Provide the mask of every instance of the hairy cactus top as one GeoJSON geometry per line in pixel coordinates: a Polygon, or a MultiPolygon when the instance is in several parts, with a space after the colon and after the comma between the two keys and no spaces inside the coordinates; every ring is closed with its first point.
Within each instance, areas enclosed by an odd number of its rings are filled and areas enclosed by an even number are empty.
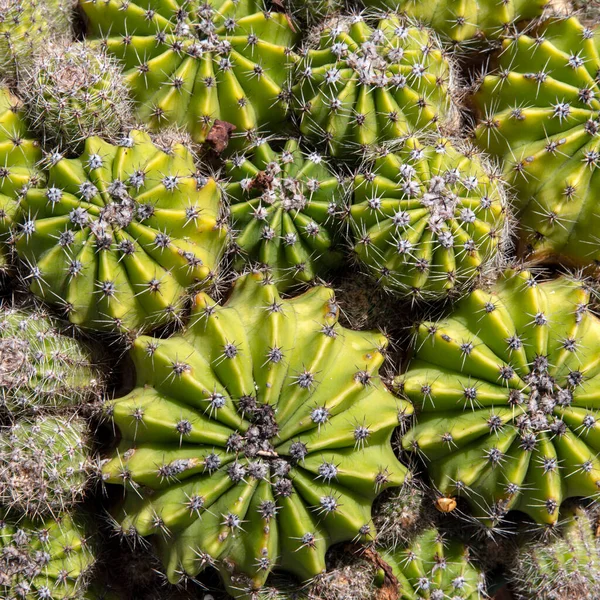
{"type": "Polygon", "coordinates": [[[425,28],[413,25],[396,15],[391,14],[380,20],[375,29],[371,28],[360,15],[334,17],[327,21],[317,33],[318,42],[313,46],[309,44],[299,65],[293,92],[295,109],[300,118],[300,128],[303,134],[327,142],[333,156],[346,157],[347,148],[366,146],[393,139],[424,128],[433,128],[449,119],[452,111],[451,90],[451,68],[433,33],[425,28]]]}
{"type": "Polygon", "coordinates": [[[276,289],[263,275],[253,274],[238,279],[228,303],[219,307],[204,293],[196,297],[191,325],[184,335],[162,340],[140,336],[131,353],[137,369],[137,389],[109,405],[123,440],[103,469],[105,481],[127,486],[126,499],[117,517],[123,532],[155,536],[171,581],[178,581],[183,574],[195,575],[207,565],[217,565],[231,594],[243,596],[262,586],[273,567],[280,567],[306,580],[325,569],[325,551],[330,544],[354,538],[367,539],[372,536],[371,505],[380,490],[402,484],[406,471],[394,455],[390,441],[392,433],[411,411],[410,405],[395,398],[383,385],[378,375],[387,339],[381,335],[344,329],[337,323],[339,310],[330,289],[319,286],[294,299],[282,300],[276,289]]]}
{"type": "Polygon", "coordinates": [[[419,0],[362,0],[366,6],[393,10],[404,13],[417,20],[430,26],[445,37],[455,42],[462,42],[475,38],[494,38],[510,32],[511,28],[521,21],[534,19],[542,15],[546,7],[551,4],[551,0],[481,0],[441,0],[434,2],[419,0]]]}
{"type": "Polygon", "coordinates": [[[15,308],[2,304],[0,308],[0,409],[13,413],[37,413],[59,408],[72,407],[96,397],[102,389],[102,380],[99,372],[93,365],[91,353],[86,346],[60,331],[58,323],[45,313],[34,310],[15,308]]]}
{"type": "Polygon", "coordinates": [[[30,520],[14,517],[2,512],[0,516],[0,597],[15,600],[79,600],[85,590],[90,570],[95,561],[94,551],[88,539],[85,526],[79,519],[63,515],[40,520],[30,520]]]}
{"type": "Polygon", "coordinates": [[[322,156],[314,152],[304,152],[297,140],[289,139],[281,152],[276,152],[266,139],[260,138],[246,154],[234,155],[226,164],[226,174],[230,177],[225,189],[229,197],[234,229],[239,230],[236,240],[240,255],[239,266],[243,266],[245,258],[271,267],[274,279],[280,287],[286,287],[289,283],[310,281],[324,272],[327,267],[336,265],[341,259],[341,253],[333,247],[334,228],[332,222],[340,208],[344,193],[340,179],[331,172],[322,156]]]}
{"type": "Polygon", "coordinates": [[[64,306],[72,323],[95,329],[129,331],[170,321],[179,317],[187,287],[194,283],[210,281],[224,249],[228,229],[220,222],[221,198],[214,179],[197,176],[192,155],[182,145],[175,145],[169,154],[156,147],[145,132],[134,131],[119,144],[112,145],[96,137],[87,138],[83,155],[76,159],[65,159],[58,155],[49,168],[47,189],[29,190],[20,205],[17,253],[31,268],[31,290],[46,300],[64,306]]]}
{"type": "Polygon", "coordinates": [[[461,301],[446,320],[419,324],[416,334],[414,358],[407,372],[396,380],[405,395],[416,403],[420,412],[416,426],[405,435],[402,442],[405,449],[420,455],[426,462],[433,483],[441,495],[439,507],[450,511],[455,504],[450,498],[459,495],[469,498],[472,511],[487,525],[495,526],[510,509],[520,510],[540,524],[556,524],[562,501],[570,497],[596,495],[600,487],[600,438],[596,435],[600,428],[600,366],[599,361],[600,320],[588,310],[590,293],[581,282],[563,277],[539,284],[530,272],[507,270],[489,291],[478,289],[461,301]]]}
{"type": "Polygon", "coordinates": [[[600,31],[593,31],[581,25],[575,17],[567,20],[548,20],[531,35],[521,35],[504,41],[497,72],[486,77],[474,100],[480,114],[480,123],[476,131],[477,143],[488,151],[504,158],[507,178],[518,193],[516,199],[525,250],[534,251],[537,258],[562,257],[579,266],[600,261],[600,244],[597,233],[600,223],[600,213],[595,209],[600,182],[597,166],[600,159],[600,121],[597,114],[600,109],[600,89],[597,76],[600,65],[600,31]]]}
{"type": "Polygon", "coordinates": [[[197,142],[205,141],[216,119],[232,123],[241,133],[284,122],[289,100],[289,78],[293,55],[292,49],[298,36],[285,14],[267,11],[262,0],[245,0],[238,2],[219,0],[204,3],[172,2],[157,3],[151,0],[137,0],[133,2],[106,2],[102,0],[80,0],[80,4],[89,20],[92,37],[99,37],[109,53],[114,54],[122,61],[127,82],[138,105],[137,116],[155,130],[175,123],[186,128],[197,142]]]}
{"type": "Polygon", "coordinates": [[[558,535],[542,539],[535,539],[524,544],[515,555],[511,571],[513,587],[517,597],[523,600],[534,598],[543,598],[549,600],[591,599],[600,597],[600,544],[594,533],[594,523],[583,508],[573,507],[566,511],[565,519],[558,535]]]}
{"type": "Polygon", "coordinates": [[[127,89],[122,79],[120,67],[113,58],[86,43],[61,43],[48,44],[43,53],[35,61],[29,73],[23,79],[19,88],[26,101],[28,116],[32,126],[40,132],[44,141],[68,150],[81,150],[85,139],[93,134],[114,140],[130,117],[130,104],[127,89]]]}
{"type": "Polygon", "coordinates": [[[503,187],[496,173],[469,147],[463,144],[456,146],[447,139],[410,138],[403,141],[392,151],[386,148],[376,151],[374,159],[363,166],[355,178],[353,199],[349,214],[356,257],[385,288],[401,295],[418,299],[436,298],[463,291],[477,275],[492,270],[501,259],[506,236],[507,208],[503,187]]]}

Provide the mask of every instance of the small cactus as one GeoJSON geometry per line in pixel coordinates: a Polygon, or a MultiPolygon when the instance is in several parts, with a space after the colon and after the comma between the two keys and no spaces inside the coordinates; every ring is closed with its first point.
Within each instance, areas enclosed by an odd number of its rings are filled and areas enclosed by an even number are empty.
{"type": "Polygon", "coordinates": [[[599,132],[600,87],[596,76],[600,65],[600,30],[590,30],[573,17],[569,19],[550,19],[529,34],[523,34],[504,40],[497,70],[486,77],[473,99],[479,113],[479,124],[475,133],[477,143],[488,152],[504,159],[506,177],[517,193],[515,199],[521,230],[522,250],[524,254],[532,252],[535,260],[559,259],[581,266],[600,262],[600,245],[597,234],[600,223],[600,214],[595,208],[599,188],[596,173],[600,153],[599,132]]]}
{"type": "Polygon", "coordinates": [[[20,206],[16,247],[19,256],[30,268],[30,287],[33,292],[47,301],[63,307],[72,323],[93,329],[126,332],[173,321],[181,315],[187,288],[193,284],[209,282],[214,275],[226,243],[227,229],[220,219],[221,199],[215,180],[197,175],[193,159],[188,150],[177,144],[169,155],[156,147],[145,132],[134,131],[115,146],[95,137],[87,138],[83,155],[75,159],[64,159],[59,154],[49,167],[47,188],[28,191],[20,206]]]}
{"type": "Polygon", "coordinates": [[[62,512],[69,509],[83,498],[94,468],[90,446],[90,436],[84,419],[49,416],[43,416],[30,420],[20,420],[15,424],[0,431],[0,503],[32,517],[42,514],[62,512]]]}
{"type": "Polygon", "coordinates": [[[79,517],[71,517],[66,514],[52,517],[42,520],[29,520],[12,516],[5,512],[0,512],[0,597],[9,600],[79,600],[85,591],[91,569],[95,561],[95,555],[85,523],[79,517]]]}
{"type": "Polygon", "coordinates": [[[338,325],[338,308],[330,288],[316,287],[296,298],[284,301],[265,275],[250,274],[238,279],[226,305],[218,306],[204,293],[196,297],[188,331],[171,339],[136,338],[131,355],[137,371],[137,386],[129,395],[108,404],[122,440],[103,468],[105,482],[126,486],[126,499],[116,516],[123,533],[155,537],[170,581],[175,583],[185,574],[193,576],[211,564],[218,568],[231,595],[247,598],[263,585],[272,569],[279,567],[306,581],[325,568],[325,551],[329,545],[349,539],[364,540],[372,539],[371,503],[382,490],[402,484],[407,470],[396,459],[390,442],[393,431],[407,419],[412,408],[389,393],[378,376],[387,340],[383,335],[347,330],[338,325]]]}
{"type": "Polygon", "coordinates": [[[361,15],[333,17],[324,22],[313,36],[317,39],[305,49],[303,58],[298,65],[292,92],[302,134],[326,143],[330,152],[337,157],[346,158],[350,150],[381,143],[425,128],[432,129],[451,119],[453,114],[452,89],[453,70],[432,31],[407,21],[394,14],[385,15],[373,29],[361,15]]]}
{"type": "Polygon", "coordinates": [[[259,138],[247,152],[234,155],[227,161],[225,172],[228,178],[225,188],[229,201],[233,229],[237,230],[236,241],[239,256],[236,266],[241,269],[248,260],[264,265],[270,269],[277,284],[283,289],[293,282],[308,282],[324,274],[327,268],[341,263],[341,252],[335,248],[334,237],[335,233],[334,220],[341,207],[344,192],[342,182],[327,166],[325,158],[316,152],[305,152],[297,139],[289,139],[279,153],[265,138],[259,138]]]}
{"type": "Polygon", "coordinates": [[[493,271],[502,260],[506,245],[508,218],[504,188],[498,175],[472,147],[444,138],[407,138],[389,149],[385,147],[374,152],[374,159],[367,162],[355,177],[353,199],[348,215],[352,232],[356,258],[385,289],[401,296],[416,299],[435,299],[464,292],[477,276],[493,271]]]}
{"type": "Polygon", "coordinates": [[[20,89],[26,103],[28,116],[33,127],[40,133],[46,144],[52,144],[71,151],[81,151],[85,138],[95,135],[114,140],[130,119],[131,105],[119,65],[115,59],[84,42],[74,43],[62,42],[48,45],[43,54],[37,57],[30,72],[23,79],[20,89]]]}
{"type": "Polygon", "coordinates": [[[590,293],[585,284],[573,278],[561,277],[555,280],[540,282],[528,271],[506,270],[489,290],[477,289],[459,303],[448,317],[438,322],[424,322],[416,327],[413,359],[407,371],[396,379],[396,384],[405,396],[414,402],[419,412],[417,423],[402,439],[402,447],[425,461],[432,482],[439,494],[438,507],[447,513],[456,507],[455,496],[468,498],[473,515],[490,527],[497,526],[511,509],[522,511],[539,524],[554,525],[558,520],[561,503],[569,497],[596,495],[600,486],[599,446],[595,433],[600,427],[598,372],[600,321],[589,309],[590,293]]]}
{"type": "Polygon", "coordinates": [[[267,125],[278,126],[285,121],[289,99],[289,77],[294,58],[292,49],[298,36],[287,14],[268,11],[262,0],[245,0],[241,2],[226,2],[219,0],[208,3],[169,2],[158,5],[147,0],[138,0],[124,4],[99,0],[80,0],[80,5],[89,20],[90,39],[96,38],[107,51],[121,60],[126,82],[137,105],[137,117],[155,131],[174,124],[186,127],[196,142],[205,142],[217,120],[229,122],[242,135],[267,125]]]}
{"type": "Polygon", "coordinates": [[[600,545],[594,531],[594,524],[585,510],[580,507],[570,507],[565,513],[565,518],[561,524],[559,531],[550,536],[538,537],[523,544],[514,556],[511,571],[512,586],[515,597],[521,600],[536,598],[547,600],[590,600],[600,597],[600,545]]]}
{"type": "Polygon", "coordinates": [[[67,408],[74,408],[83,403],[97,398],[103,387],[102,376],[94,364],[91,352],[85,345],[60,330],[59,323],[43,311],[17,307],[0,303],[0,410],[16,415],[23,413],[33,414],[67,408]]]}

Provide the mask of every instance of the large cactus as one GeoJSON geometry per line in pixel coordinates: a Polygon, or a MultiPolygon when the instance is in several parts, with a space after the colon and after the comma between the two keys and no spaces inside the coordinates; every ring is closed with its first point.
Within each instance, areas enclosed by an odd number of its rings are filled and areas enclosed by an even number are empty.
{"type": "Polygon", "coordinates": [[[344,158],[353,157],[352,148],[357,157],[359,148],[402,136],[424,128],[432,129],[449,120],[453,111],[451,98],[453,73],[449,63],[432,31],[412,24],[396,15],[390,13],[373,28],[359,15],[334,17],[325,22],[317,33],[317,41],[307,47],[297,69],[293,91],[295,109],[300,119],[300,128],[303,134],[326,142],[333,155],[344,158]]]}
{"type": "Polygon", "coordinates": [[[354,193],[349,215],[356,258],[383,287],[402,296],[418,299],[438,298],[464,291],[476,276],[494,269],[501,260],[506,244],[508,216],[504,188],[496,172],[471,148],[462,142],[455,146],[450,140],[424,137],[407,139],[390,148],[384,148],[374,153],[374,158],[363,166],[354,180],[354,193]]]}
{"type": "Polygon", "coordinates": [[[239,252],[238,267],[242,268],[247,261],[253,261],[269,267],[277,284],[282,288],[294,282],[309,282],[340,262],[342,254],[335,248],[334,239],[335,229],[333,221],[340,210],[344,194],[342,181],[328,167],[323,156],[317,153],[303,151],[298,140],[290,139],[278,153],[266,138],[258,138],[247,153],[235,155],[226,163],[226,173],[229,178],[225,188],[229,198],[233,229],[238,231],[236,241],[239,252]]]}
{"type": "Polygon", "coordinates": [[[182,145],[175,145],[169,154],[156,147],[145,132],[134,131],[119,144],[112,145],[96,137],[87,138],[83,155],[75,159],[57,159],[49,168],[47,189],[30,189],[19,206],[19,238],[16,244],[18,254],[31,268],[31,290],[49,302],[62,305],[73,323],[95,329],[129,331],[170,321],[179,317],[187,287],[197,282],[206,283],[214,275],[225,245],[227,229],[220,219],[221,197],[214,179],[197,176],[192,155],[182,145]]]}
{"type": "Polygon", "coordinates": [[[241,134],[268,125],[279,125],[285,120],[289,99],[289,82],[290,68],[294,59],[292,49],[298,36],[287,15],[279,12],[269,12],[262,0],[191,2],[157,2],[145,0],[123,3],[100,0],[80,0],[80,4],[89,21],[91,37],[99,38],[106,49],[122,61],[126,80],[137,103],[137,116],[155,130],[174,124],[187,128],[197,142],[204,142],[217,119],[232,123],[241,134]]]}
{"type": "Polygon", "coordinates": [[[461,301],[449,317],[438,322],[424,322],[417,327],[413,360],[406,373],[397,379],[397,384],[406,396],[415,402],[420,412],[416,426],[405,435],[402,442],[405,449],[421,456],[426,463],[432,482],[440,493],[439,507],[450,511],[456,504],[451,498],[462,496],[469,499],[472,512],[488,525],[496,525],[511,508],[524,512],[538,523],[552,525],[557,522],[561,503],[569,497],[595,495],[600,487],[599,432],[600,372],[599,356],[600,320],[589,311],[590,293],[582,282],[564,277],[539,284],[530,272],[507,270],[489,291],[478,289],[461,301]]]}
{"type": "Polygon", "coordinates": [[[498,70],[486,77],[474,98],[480,116],[476,134],[477,143],[486,150],[504,159],[507,178],[517,191],[515,204],[519,211],[524,251],[534,251],[536,259],[559,257],[577,265],[586,265],[600,260],[600,244],[597,236],[600,220],[596,199],[600,190],[600,181],[597,169],[600,153],[598,112],[600,108],[600,91],[597,74],[600,64],[600,32],[585,28],[575,17],[567,20],[548,20],[530,35],[521,35],[505,40],[498,58],[498,70]]]}
{"type": "Polygon", "coordinates": [[[231,594],[244,596],[261,587],[274,566],[282,568],[305,580],[325,569],[325,551],[330,544],[349,539],[368,540],[373,533],[370,504],[382,489],[402,484],[406,470],[396,459],[389,439],[412,409],[387,391],[378,374],[387,340],[383,335],[347,330],[338,324],[338,308],[330,288],[316,287],[299,297],[284,301],[265,276],[253,273],[238,280],[226,305],[219,306],[203,293],[196,297],[187,333],[163,340],[146,337],[136,339],[131,355],[137,370],[137,387],[127,396],[109,404],[113,419],[121,434],[121,443],[103,467],[105,481],[126,486],[126,498],[116,517],[124,533],[155,536],[170,580],[177,581],[184,574],[195,575],[206,566],[216,564],[231,594]]]}

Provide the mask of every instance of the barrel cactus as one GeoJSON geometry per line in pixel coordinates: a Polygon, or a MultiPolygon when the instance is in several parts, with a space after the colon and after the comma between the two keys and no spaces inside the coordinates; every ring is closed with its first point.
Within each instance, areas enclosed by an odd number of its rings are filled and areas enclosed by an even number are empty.
{"type": "Polygon", "coordinates": [[[449,512],[456,507],[455,496],[467,497],[474,515],[488,526],[496,526],[510,509],[522,511],[537,523],[551,526],[557,523],[561,503],[569,497],[595,495],[600,487],[599,445],[596,434],[600,424],[598,401],[600,320],[589,311],[590,292],[581,281],[566,277],[540,282],[528,271],[507,270],[489,290],[478,289],[460,302],[449,317],[438,322],[424,322],[417,327],[413,360],[408,370],[395,381],[407,398],[414,401],[420,412],[416,425],[402,439],[404,449],[424,458],[432,481],[440,495],[438,507],[449,512]]]}
{"type": "Polygon", "coordinates": [[[72,43],[61,42],[48,45],[43,54],[36,59],[31,69],[19,87],[26,102],[29,120],[40,133],[45,142],[69,150],[81,151],[85,138],[95,135],[114,140],[130,118],[130,103],[127,90],[118,64],[115,59],[84,42],[72,43]]]}
{"type": "Polygon", "coordinates": [[[504,187],[495,170],[470,147],[461,142],[454,143],[445,138],[407,138],[391,147],[377,149],[372,159],[363,166],[354,180],[353,200],[348,215],[353,238],[354,249],[357,260],[384,288],[402,296],[417,299],[434,299],[463,292],[477,276],[494,270],[502,258],[506,243],[508,218],[504,187]]]}
{"type": "Polygon", "coordinates": [[[597,73],[600,66],[600,33],[586,28],[574,17],[566,20],[556,19],[545,22],[531,35],[521,35],[504,41],[497,72],[486,77],[474,98],[480,117],[475,135],[479,145],[489,152],[504,159],[506,176],[517,193],[515,201],[521,226],[523,252],[533,252],[536,260],[559,258],[576,265],[585,265],[600,261],[600,245],[596,233],[600,224],[600,214],[596,209],[596,198],[600,186],[596,171],[600,149],[598,140],[600,95],[597,73]]]}
{"type": "Polygon", "coordinates": [[[419,0],[362,0],[366,6],[397,11],[428,25],[449,41],[458,43],[481,38],[496,38],[503,34],[508,34],[521,22],[531,20],[541,16],[546,8],[552,4],[551,0],[471,0],[443,0],[436,2],[430,2],[419,0]]]}
{"type": "Polygon", "coordinates": [[[59,512],[69,509],[83,498],[94,470],[90,436],[85,420],[76,417],[40,416],[32,420],[21,420],[9,427],[0,429],[0,502],[30,516],[59,512]]]}
{"type": "Polygon", "coordinates": [[[170,155],[156,147],[146,133],[134,131],[115,146],[96,137],[87,138],[83,155],[75,159],[57,158],[49,168],[47,188],[29,190],[20,204],[16,248],[20,257],[30,268],[30,287],[35,294],[65,309],[71,322],[91,329],[127,332],[175,320],[180,317],[187,288],[193,284],[209,282],[215,273],[226,242],[227,228],[220,219],[221,199],[216,182],[210,178],[198,176],[192,156],[186,148],[176,145],[170,155]]]}
{"type": "Polygon", "coordinates": [[[275,280],[282,289],[295,282],[308,282],[323,274],[328,268],[341,263],[341,252],[335,248],[335,218],[341,207],[344,194],[342,182],[329,168],[324,157],[315,152],[304,151],[296,139],[289,139],[278,152],[266,138],[258,138],[247,152],[234,155],[226,163],[227,182],[225,188],[229,201],[233,229],[237,231],[236,241],[239,252],[237,266],[241,269],[248,260],[270,267],[275,280]]]}
{"type": "Polygon", "coordinates": [[[87,526],[79,517],[71,517],[66,514],[54,516],[41,520],[30,520],[0,512],[0,597],[9,599],[28,600],[78,600],[85,591],[89,575],[95,561],[95,552],[90,540],[87,526]]]}
{"type": "Polygon", "coordinates": [[[262,0],[243,0],[239,2],[216,0],[207,3],[180,1],[158,3],[148,0],[137,0],[123,4],[98,0],[80,0],[80,5],[89,21],[90,37],[98,39],[109,54],[116,56],[122,63],[126,81],[137,104],[137,117],[155,130],[175,124],[185,127],[197,142],[206,141],[216,121],[225,121],[236,127],[240,135],[268,125],[280,125],[285,120],[289,101],[289,76],[294,59],[293,48],[298,36],[288,16],[280,12],[269,12],[262,0]]]}
{"type": "Polygon", "coordinates": [[[295,110],[299,118],[301,132],[305,135],[326,142],[331,153],[342,158],[355,157],[357,149],[401,136],[425,128],[432,129],[451,119],[453,114],[452,94],[453,86],[453,70],[432,31],[413,24],[394,14],[383,17],[373,29],[361,15],[333,17],[325,22],[315,36],[317,40],[304,50],[302,59],[298,64],[293,93],[295,110]]]}
{"type": "Polygon", "coordinates": [[[345,329],[338,324],[338,308],[331,289],[317,286],[297,298],[283,300],[265,275],[250,274],[238,279],[226,305],[218,306],[204,293],[195,298],[189,329],[182,335],[162,340],[143,336],[136,339],[131,354],[137,371],[137,387],[128,395],[108,404],[122,440],[102,468],[105,482],[126,486],[126,499],[115,516],[123,533],[155,537],[170,581],[177,582],[183,574],[194,576],[207,566],[216,564],[232,596],[247,597],[262,586],[272,569],[278,566],[305,581],[325,569],[325,551],[330,544],[349,539],[366,540],[372,538],[371,503],[386,488],[402,484],[406,471],[394,455],[390,441],[393,431],[407,419],[412,407],[391,395],[378,376],[387,339],[382,335],[345,329]]]}

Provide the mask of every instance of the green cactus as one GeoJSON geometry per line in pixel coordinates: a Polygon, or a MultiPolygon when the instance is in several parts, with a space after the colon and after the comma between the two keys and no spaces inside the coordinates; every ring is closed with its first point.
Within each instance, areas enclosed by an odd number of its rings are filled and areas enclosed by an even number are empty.
{"type": "Polygon", "coordinates": [[[368,7],[392,10],[406,15],[435,29],[439,34],[453,42],[463,42],[477,38],[495,38],[511,32],[519,22],[530,20],[540,17],[553,0],[471,0],[441,0],[434,2],[418,0],[361,0],[368,7]]]}
{"type": "Polygon", "coordinates": [[[322,156],[315,152],[304,152],[298,140],[289,139],[280,152],[276,151],[266,138],[258,138],[247,152],[232,156],[226,163],[227,182],[224,188],[229,198],[233,229],[238,231],[236,241],[239,252],[236,266],[240,269],[250,260],[269,267],[278,286],[283,289],[295,282],[309,282],[324,273],[328,267],[335,266],[341,262],[341,253],[335,248],[334,237],[335,230],[333,221],[340,209],[344,193],[341,179],[332,173],[322,156]]]}
{"type": "Polygon", "coordinates": [[[287,0],[286,4],[294,16],[302,23],[312,25],[319,23],[324,19],[345,9],[351,3],[346,0],[287,0]]]}
{"type": "Polygon", "coordinates": [[[594,534],[594,524],[585,510],[580,507],[570,507],[566,513],[558,535],[533,539],[523,544],[515,554],[511,570],[512,587],[517,599],[541,598],[548,600],[591,599],[600,597],[600,547],[598,539],[594,534]]]}
{"type": "Polygon", "coordinates": [[[94,364],[92,355],[87,346],[61,331],[58,322],[42,311],[0,304],[0,409],[14,415],[22,413],[37,413],[73,407],[98,398],[103,386],[103,378],[94,364]]]}
{"type": "Polygon", "coordinates": [[[170,581],[177,582],[184,573],[193,576],[211,564],[217,566],[231,595],[247,597],[262,586],[273,567],[280,567],[305,581],[325,569],[325,551],[330,544],[354,538],[364,540],[372,537],[371,504],[381,490],[402,484],[407,470],[395,458],[390,441],[393,431],[407,419],[412,408],[389,393],[378,376],[387,339],[379,334],[346,330],[337,323],[339,310],[331,289],[316,287],[295,299],[283,300],[265,275],[250,274],[238,279],[228,303],[220,307],[204,294],[197,295],[187,333],[164,340],[137,337],[131,353],[137,372],[137,386],[130,394],[109,404],[113,420],[120,431],[122,441],[103,468],[105,482],[127,486],[126,498],[116,517],[124,534],[154,535],[170,581]]]}
{"type": "Polygon", "coordinates": [[[90,36],[101,40],[102,45],[122,62],[126,81],[137,104],[137,117],[155,130],[175,124],[185,127],[197,142],[205,142],[216,120],[229,122],[242,134],[267,126],[279,126],[285,121],[289,100],[289,77],[294,58],[292,50],[298,36],[287,14],[267,11],[262,0],[211,0],[207,2],[157,2],[145,0],[124,3],[99,0],[80,0],[80,5],[89,20],[90,36]]]}
{"type": "Polygon", "coordinates": [[[555,525],[561,504],[567,497],[595,495],[600,487],[600,462],[597,456],[600,446],[595,434],[600,428],[598,376],[600,369],[597,359],[599,351],[600,320],[589,311],[590,292],[582,282],[564,277],[539,283],[530,272],[507,270],[490,290],[478,289],[459,303],[447,319],[419,324],[416,333],[414,357],[409,369],[395,381],[405,395],[416,403],[420,411],[416,426],[405,435],[401,443],[405,449],[421,456],[426,463],[431,480],[441,496],[438,506],[446,510],[453,510],[455,495],[469,498],[472,512],[487,525],[496,526],[511,508],[524,512],[539,524],[555,525]]]}
{"type": "Polygon", "coordinates": [[[28,117],[34,128],[39,131],[45,142],[72,151],[81,151],[86,138],[95,135],[114,140],[130,119],[131,105],[119,65],[115,59],[84,42],[74,43],[62,42],[48,45],[43,54],[37,58],[31,70],[21,83],[20,90],[26,102],[28,117]]]}
{"type": "Polygon", "coordinates": [[[600,246],[596,232],[600,224],[600,214],[596,209],[596,196],[600,186],[596,170],[600,153],[598,112],[600,108],[600,89],[596,74],[600,66],[600,32],[585,28],[575,17],[567,20],[554,19],[545,22],[531,36],[522,35],[504,41],[497,72],[486,77],[474,100],[480,115],[480,121],[475,133],[478,144],[487,151],[504,159],[507,178],[517,193],[515,205],[519,212],[523,252],[533,252],[536,259],[558,258],[581,266],[600,261],[600,246]]]}
{"type": "Polygon", "coordinates": [[[145,132],[134,131],[117,146],[93,137],[87,139],[83,153],[78,159],[65,159],[58,156],[49,169],[47,189],[30,189],[21,202],[19,214],[19,236],[15,245],[20,258],[31,267],[30,286],[34,293],[52,303],[62,305],[73,323],[89,328],[126,332],[171,321],[180,317],[187,288],[197,282],[206,283],[213,277],[226,243],[227,230],[220,218],[221,200],[216,181],[197,175],[191,153],[177,144],[170,155],[156,147],[145,132]]]}
{"type": "Polygon", "coordinates": [[[0,597],[12,600],[79,600],[85,591],[90,571],[95,561],[94,551],[90,542],[86,525],[78,518],[66,515],[50,517],[44,520],[30,520],[15,517],[3,512],[0,516],[0,597]]]}
{"type": "Polygon", "coordinates": [[[433,32],[425,28],[411,24],[397,15],[389,14],[372,29],[360,15],[333,17],[324,23],[317,35],[317,41],[305,50],[303,59],[299,62],[293,90],[294,106],[300,121],[300,130],[305,135],[326,142],[333,156],[346,158],[353,147],[363,147],[400,137],[417,130],[434,128],[449,120],[453,112],[452,93],[452,69],[433,32]]]}
{"type": "Polygon", "coordinates": [[[400,600],[481,600],[487,597],[485,577],[481,570],[472,562],[469,549],[459,541],[445,538],[434,526],[422,531],[406,548],[391,550],[379,550],[381,556],[389,565],[398,581],[400,592],[400,600]]]}
{"type": "Polygon", "coordinates": [[[354,181],[354,193],[349,215],[356,258],[384,288],[399,295],[416,299],[430,299],[463,292],[478,275],[488,273],[501,261],[506,243],[508,219],[504,188],[497,174],[472,148],[458,141],[427,137],[422,139],[408,138],[398,144],[375,152],[374,159],[361,168],[354,181]]]}
{"type": "Polygon", "coordinates": [[[85,420],[76,417],[68,418],[52,416],[41,416],[31,420],[21,420],[0,432],[0,503],[33,517],[43,514],[60,512],[69,509],[83,498],[95,467],[90,446],[90,435],[85,420]]]}

